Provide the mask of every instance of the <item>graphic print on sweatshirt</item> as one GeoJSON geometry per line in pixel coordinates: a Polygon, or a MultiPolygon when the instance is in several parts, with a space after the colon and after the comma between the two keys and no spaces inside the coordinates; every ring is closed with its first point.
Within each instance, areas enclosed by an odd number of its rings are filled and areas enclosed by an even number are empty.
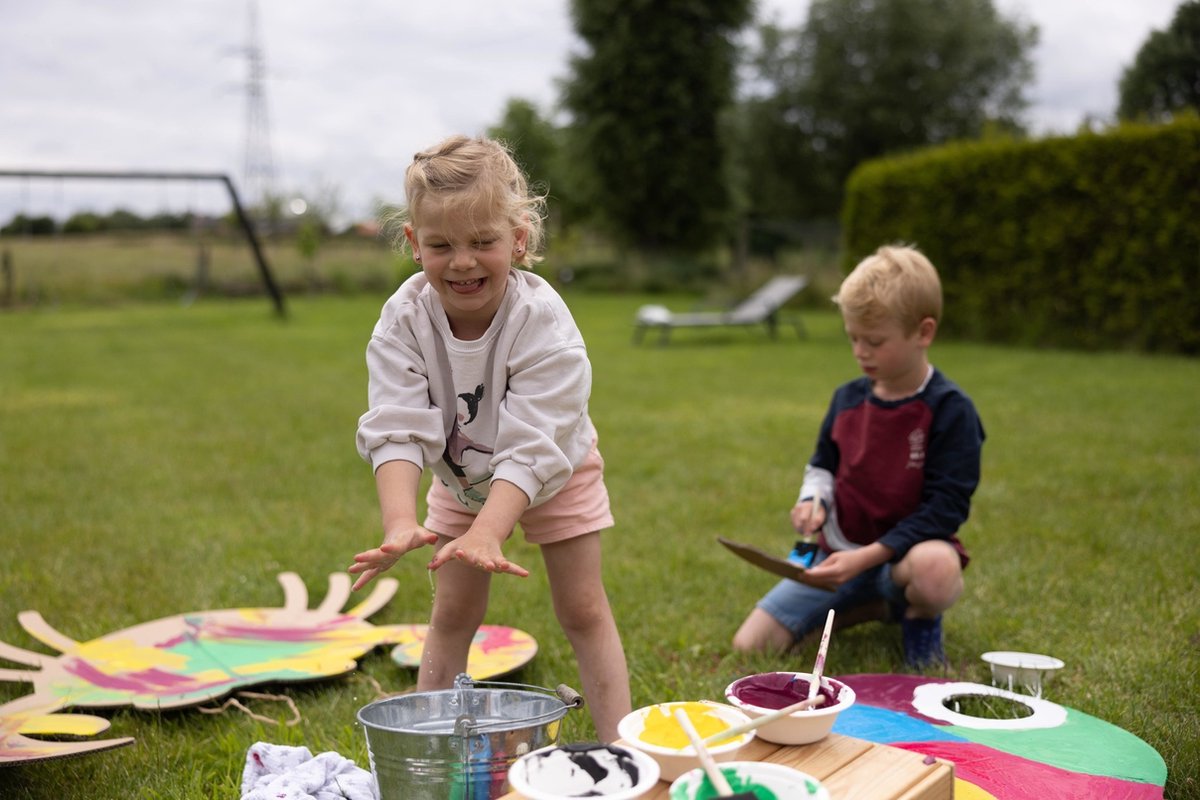
{"type": "MultiPolygon", "coordinates": [[[[490,457],[494,452],[493,447],[474,441],[463,429],[478,419],[481,408],[487,408],[481,403],[486,393],[485,384],[479,383],[473,391],[457,394],[461,403],[451,431],[447,437],[446,447],[442,458],[458,480],[458,486],[445,485],[466,505],[483,503],[486,497],[473,487],[489,482],[493,474],[490,468],[490,457]]],[[[487,426],[481,426],[480,430],[487,430],[487,426]]]]}

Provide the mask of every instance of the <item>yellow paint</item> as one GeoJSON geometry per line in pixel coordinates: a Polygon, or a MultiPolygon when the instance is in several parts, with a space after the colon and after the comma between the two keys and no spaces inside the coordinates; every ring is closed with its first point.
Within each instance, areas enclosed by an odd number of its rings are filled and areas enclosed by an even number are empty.
{"type": "Polygon", "coordinates": [[[651,707],[644,716],[644,728],[638,738],[647,743],[667,748],[678,749],[689,746],[690,742],[685,733],[673,715],[676,709],[682,709],[695,728],[701,739],[732,727],[731,723],[721,718],[711,704],[696,702],[680,702],[663,704],[651,707]]]}
{"type": "Polygon", "coordinates": [[[956,777],[954,781],[954,795],[955,800],[998,800],[995,796],[978,786],[956,777]]]}
{"type": "Polygon", "coordinates": [[[92,736],[107,730],[111,723],[106,719],[92,715],[74,714],[48,714],[34,717],[21,723],[19,732],[24,735],[59,735],[92,736]]]}
{"type": "Polygon", "coordinates": [[[184,672],[187,664],[187,657],[150,645],[141,645],[130,639],[97,639],[80,645],[75,654],[106,674],[118,674],[154,668],[184,672]]]}

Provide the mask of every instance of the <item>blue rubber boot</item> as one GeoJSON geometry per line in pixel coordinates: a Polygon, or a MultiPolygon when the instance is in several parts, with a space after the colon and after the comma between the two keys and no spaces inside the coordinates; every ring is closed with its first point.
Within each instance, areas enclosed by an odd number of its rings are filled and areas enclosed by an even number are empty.
{"type": "Polygon", "coordinates": [[[904,656],[906,666],[917,669],[923,669],[933,666],[942,666],[946,663],[943,645],[942,616],[940,615],[934,619],[906,618],[901,621],[904,656]]]}

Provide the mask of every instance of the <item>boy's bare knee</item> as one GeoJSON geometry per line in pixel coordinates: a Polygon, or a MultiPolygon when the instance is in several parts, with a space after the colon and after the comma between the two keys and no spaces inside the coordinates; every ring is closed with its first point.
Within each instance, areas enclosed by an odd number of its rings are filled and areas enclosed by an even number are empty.
{"type": "Polygon", "coordinates": [[[898,566],[897,582],[904,586],[906,599],[915,610],[931,613],[937,613],[950,607],[957,600],[963,589],[963,580],[961,564],[957,551],[946,541],[928,541],[915,546],[898,566]]]}
{"type": "Polygon", "coordinates": [[[793,644],[792,634],[773,617],[760,609],[755,608],[735,633],[732,642],[732,647],[735,652],[750,653],[783,652],[793,644]]]}

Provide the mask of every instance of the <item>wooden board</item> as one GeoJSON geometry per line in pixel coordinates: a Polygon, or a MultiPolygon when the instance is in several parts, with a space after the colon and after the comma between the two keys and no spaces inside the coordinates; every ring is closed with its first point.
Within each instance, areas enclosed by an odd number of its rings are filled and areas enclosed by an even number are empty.
{"type": "MultiPolygon", "coordinates": [[[[482,625],[474,637],[468,655],[467,673],[475,680],[486,680],[508,674],[525,665],[535,656],[538,649],[537,641],[528,633],[511,627],[491,625],[482,625]]],[[[393,659],[397,664],[407,667],[419,667],[428,627],[424,623],[399,626],[398,643],[391,653],[393,659]]]]}
{"type": "MultiPolygon", "coordinates": [[[[950,762],[925,757],[918,753],[831,733],[822,740],[808,745],[790,746],[775,745],[757,738],[741,749],[735,759],[739,761],[765,761],[782,764],[802,771],[820,780],[836,800],[954,800],[954,766],[950,762]]],[[[661,780],[641,800],[668,800],[670,783],[661,780]]],[[[510,793],[501,800],[524,800],[520,794],[510,793]]]]}
{"type": "Polygon", "coordinates": [[[781,577],[797,581],[816,588],[826,588],[817,585],[808,577],[806,569],[786,559],[771,555],[759,548],[718,536],[717,540],[729,550],[751,564],[781,577]]]}

